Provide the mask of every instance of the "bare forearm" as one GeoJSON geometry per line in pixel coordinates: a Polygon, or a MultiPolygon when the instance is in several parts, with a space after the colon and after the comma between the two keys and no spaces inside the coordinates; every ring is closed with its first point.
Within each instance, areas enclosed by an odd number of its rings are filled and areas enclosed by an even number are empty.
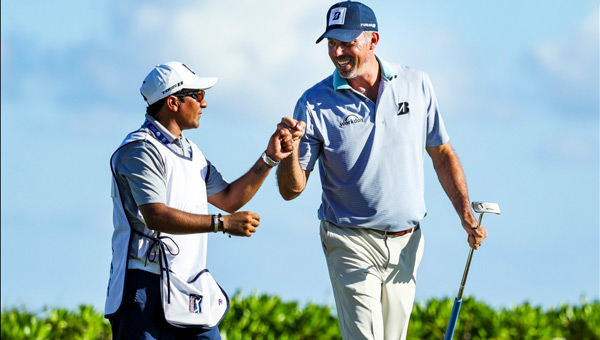
{"type": "Polygon", "coordinates": [[[447,143],[441,147],[435,148],[428,148],[428,152],[432,158],[434,167],[441,185],[454,207],[462,221],[470,224],[474,219],[470,207],[467,184],[463,170],[458,157],[453,150],[451,146],[447,143]]]}
{"type": "Polygon", "coordinates": [[[292,154],[287,158],[280,162],[277,172],[277,178],[280,195],[286,200],[291,200],[299,196],[306,186],[307,178],[307,174],[301,167],[299,161],[297,147],[292,154]]]}
{"type": "MultiPolygon", "coordinates": [[[[139,207],[147,227],[152,230],[174,234],[187,234],[215,232],[215,224],[211,215],[205,215],[189,213],[169,207],[162,203],[143,204],[139,207]]],[[[217,222],[217,230],[236,236],[244,236],[249,237],[255,232],[260,222],[260,215],[251,212],[246,211],[242,212],[237,212],[231,215],[224,215],[222,223],[217,222]]]]}
{"type": "Polygon", "coordinates": [[[478,228],[476,220],[471,210],[465,176],[459,160],[449,143],[442,145],[443,146],[427,148],[427,150],[432,159],[435,171],[443,188],[456,210],[461,220],[462,227],[468,233],[468,243],[473,249],[477,249],[487,236],[487,231],[482,227],[478,228]]]}
{"type": "Polygon", "coordinates": [[[222,196],[217,204],[213,203],[223,210],[231,213],[237,211],[249,201],[256,193],[268,175],[272,168],[267,165],[262,159],[259,159],[247,173],[229,185],[230,186],[221,193],[222,196]]]}
{"type": "Polygon", "coordinates": [[[145,221],[147,227],[152,230],[174,234],[188,234],[209,232],[214,230],[211,215],[201,215],[189,213],[169,207],[163,204],[156,203],[143,205],[139,207],[145,221]]]}

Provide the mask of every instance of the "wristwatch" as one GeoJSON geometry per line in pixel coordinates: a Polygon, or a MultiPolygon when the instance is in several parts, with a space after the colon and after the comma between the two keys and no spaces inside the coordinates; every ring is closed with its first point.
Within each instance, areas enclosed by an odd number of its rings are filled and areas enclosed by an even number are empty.
{"type": "Polygon", "coordinates": [[[262,155],[261,157],[264,162],[270,167],[274,167],[278,165],[279,163],[279,161],[275,161],[268,156],[265,151],[262,155]]]}
{"type": "Polygon", "coordinates": [[[216,215],[212,215],[212,218],[213,230],[215,233],[218,232],[219,222],[218,224],[218,219],[216,215]]]}
{"type": "MultiPolygon", "coordinates": [[[[225,235],[224,223],[224,219],[222,215],[222,214],[219,213],[218,216],[217,221],[218,219],[218,228],[221,228],[222,231],[225,235]]],[[[215,230],[217,230],[216,228],[215,230]]]]}

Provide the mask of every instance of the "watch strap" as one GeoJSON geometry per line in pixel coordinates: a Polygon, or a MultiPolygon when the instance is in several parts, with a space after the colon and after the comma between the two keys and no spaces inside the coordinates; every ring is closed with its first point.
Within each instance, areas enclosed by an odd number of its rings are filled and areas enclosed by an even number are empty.
{"type": "Polygon", "coordinates": [[[261,156],[262,160],[270,167],[274,167],[278,165],[279,163],[279,161],[275,161],[266,154],[266,150],[261,156]]]}

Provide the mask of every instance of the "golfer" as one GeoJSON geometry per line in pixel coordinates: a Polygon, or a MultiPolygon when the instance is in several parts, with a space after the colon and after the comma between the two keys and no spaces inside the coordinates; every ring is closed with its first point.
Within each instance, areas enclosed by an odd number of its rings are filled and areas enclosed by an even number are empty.
{"type": "Polygon", "coordinates": [[[329,56],[335,68],[332,74],[306,91],[297,102],[293,118],[284,118],[278,127],[289,129],[295,137],[305,134],[296,141],[292,156],[284,159],[277,170],[279,190],[284,199],[292,200],[303,191],[311,173],[318,161],[322,188],[322,202],[318,211],[322,243],[332,285],[343,339],[405,339],[414,299],[417,271],[423,252],[424,240],[421,222],[426,214],[424,198],[424,157],[426,153],[430,156],[441,184],[457,212],[471,247],[477,249],[488,233],[484,228],[477,229],[477,222],[470,209],[466,181],[458,158],[450,144],[429,77],[422,71],[390,63],[374,53],[380,39],[377,20],[373,11],[361,2],[345,1],[333,5],[327,13],[325,31],[316,42],[326,39],[329,56]]]}
{"type": "Polygon", "coordinates": [[[206,90],[214,86],[218,78],[201,78],[185,65],[177,61],[155,66],[145,79],[141,87],[141,93],[148,105],[144,123],[138,130],[128,135],[111,158],[114,231],[112,239],[113,253],[105,312],[112,326],[113,339],[221,339],[217,325],[227,312],[228,298],[206,269],[207,234],[211,232],[248,237],[256,231],[260,221],[259,215],[248,211],[236,212],[254,196],[273,166],[291,153],[291,140],[276,133],[270,139],[266,150],[247,173],[232,183],[227,182],[193,142],[184,137],[182,130],[198,128],[201,115],[207,107],[206,90]],[[208,203],[230,213],[224,216],[208,214],[208,203]]]}

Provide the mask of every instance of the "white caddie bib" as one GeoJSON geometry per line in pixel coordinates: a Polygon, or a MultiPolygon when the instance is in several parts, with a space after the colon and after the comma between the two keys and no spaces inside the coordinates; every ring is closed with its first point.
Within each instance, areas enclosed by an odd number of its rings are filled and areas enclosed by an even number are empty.
{"type": "MultiPolygon", "coordinates": [[[[157,233],[147,229],[143,233],[132,230],[125,215],[118,190],[113,199],[114,210],[113,219],[115,226],[113,237],[113,258],[105,311],[107,316],[116,313],[120,307],[123,293],[131,233],[135,232],[143,236],[145,243],[140,249],[144,251],[147,259],[160,263],[161,271],[161,297],[166,320],[172,325],[182,327],[216,327],[229,309],[228,297],[206,268],[207,234],[197,234],[177,235],[165,233],[157,233]]],[[[198,147],[191,140],[192,154],[191,158],[186,158],[175,153],[146,132],[138,131],[127,136],[122,145],[138,141],[149,142],[157,148],[165,164],[167,191],[166,206],[194,214],[207,214],[207,199],[205,179],[207,175],[208,167],[206,159],[198,147]]],[[[113,178],[113,186],[116,182],[113,178]]]]}

